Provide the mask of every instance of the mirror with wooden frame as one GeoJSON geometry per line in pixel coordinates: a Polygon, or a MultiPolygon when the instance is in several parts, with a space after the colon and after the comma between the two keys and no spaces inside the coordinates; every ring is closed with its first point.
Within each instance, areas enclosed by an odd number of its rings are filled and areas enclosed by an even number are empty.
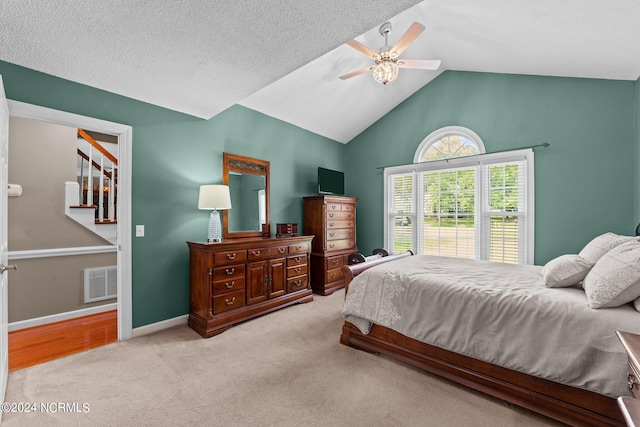
{"type": "Polygon", "coordinates": [[[270,197],[269,188],[269,162],[262,160],[228,153],[224,152],[223,157],[223,183],[229,186],[232,209],[222,211],[223,233],[223,238],[262,237],[269,237],[270,233],[269,210],[270,197]]]}

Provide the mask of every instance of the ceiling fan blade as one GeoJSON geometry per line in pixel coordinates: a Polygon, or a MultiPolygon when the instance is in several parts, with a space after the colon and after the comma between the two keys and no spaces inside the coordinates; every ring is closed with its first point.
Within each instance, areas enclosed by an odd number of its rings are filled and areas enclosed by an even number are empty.
{"type": "Polygon", "coordinates": [[[372,70],[375,66],[376,65],[374,65],[367,67],[344,75],[343,75],[339,77],[340,79],[345,80],[367,72],[372,70]]]}
{"type": "Polygon", "coordinates": [[[397,56],[398,56],[407,49],[413,40],[425,30],[425,27],[421,24],[417,22],[414,22],[391,50],[392,52],[395,51],[397,56]]]}
{"type": "Polygon", "coordinates": [[[346,43],[348,45],[364,54],[369,57],[375,60],[379,58],[379,54],[361,43],[354,39],[346,43]]]}
{"type": "Polygon", "coordinates": [[[441,64],[441,60],[409,60],[401,59],[396,62],[399,68],[408,68],[430,70],[437,70],[441,64]]]}

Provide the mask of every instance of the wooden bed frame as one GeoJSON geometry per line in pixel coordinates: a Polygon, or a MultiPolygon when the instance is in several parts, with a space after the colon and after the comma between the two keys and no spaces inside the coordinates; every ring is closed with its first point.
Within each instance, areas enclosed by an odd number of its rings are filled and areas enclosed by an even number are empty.
{"type": "MultiPolygon", "coordinates": [[[[369,334],[365,335],[349,322],[345,322],[340,340],[342,344],[376,354],[380,353],[463,385],[571,425],[588,426],[624,426],[625,422],[615,399],[600,394],[532,376],[445,350],[407,337],[388,328],[374,324],[369,334]]],[[[343,267],[345,275],[345,293],[354,277],[371,267],[396,260],[414,254],[409,251],[403,254],[391,255],[368,262],[343,267]]]]}

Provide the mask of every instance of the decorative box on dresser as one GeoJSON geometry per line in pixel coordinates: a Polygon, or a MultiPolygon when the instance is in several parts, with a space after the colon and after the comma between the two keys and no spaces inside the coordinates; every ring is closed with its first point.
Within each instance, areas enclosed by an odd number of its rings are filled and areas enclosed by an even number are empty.
{"type": "Polygon", "coordinates": [[[308,268],[312,236],[300,236],[298,237],[226,239],[219,243],[209,243],[187,242],[190,252],[190,308],[188,325],[205,338],[219,334],[235,324],[296,303],[313,301],[313,296],[309,284],[308,268]]]}
{"type": "Polygon", "coordinates": [[[340,288],[344,287],[344,275],[341,267],[347,264],[348,255],[357,251],[356,242],[356,210],[357,198],[327,195],[304,197],[304,235],[315,235],[312,245],[311,256],[311,285],[313,292],[323,295],[328,295],[340,288]]]}

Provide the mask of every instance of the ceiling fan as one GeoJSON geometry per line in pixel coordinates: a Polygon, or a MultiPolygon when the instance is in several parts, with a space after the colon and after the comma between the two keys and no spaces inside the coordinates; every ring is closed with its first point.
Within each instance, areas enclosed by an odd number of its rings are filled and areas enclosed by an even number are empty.
{"type": "Polygon", "coordinates": [[[441,60],[418,60],[400,59],[399,56],[406,50],[416,37],[424,31],[425,27],[418,22],[414,22],[396,44],[392,47],[388,46],[388,36],[391,31],[391,24],[388,22],[381,25],[379,31],[385,38],[385,45],[377,52],[371,49],[354,39],[348,42],[348,45],[369,57],[375,62],[375,64],[359,70],[340,76],[340,79],[345,80],[365,73],[369,71],[373,71],[373,77],[377,82],[385,85],[395,80],[398,76],[399,68],[408,68],[428,70],[437,70],[441,64],[441,60]]]}

